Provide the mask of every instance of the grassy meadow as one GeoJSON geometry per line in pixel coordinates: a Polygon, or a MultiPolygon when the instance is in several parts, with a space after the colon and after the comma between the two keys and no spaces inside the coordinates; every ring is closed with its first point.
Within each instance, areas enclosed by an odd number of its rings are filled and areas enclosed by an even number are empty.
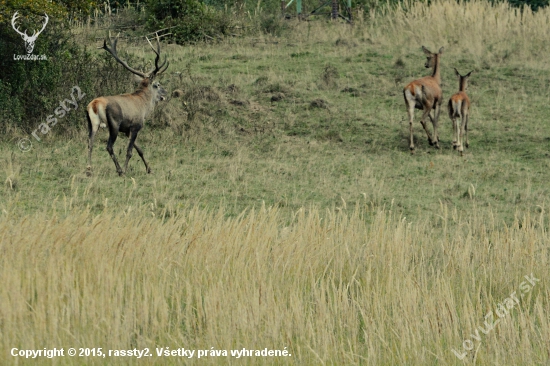
{"type": "MultiPolygon", "coordinates": [[[[14,364],[215,364],[460,365],[547,365],[550,361],[550,316],[548,211],[550,186],[550,80],[549,9],[534,13],[478,1],[463,3],[443,0],[428,5],[413,1],[383,12],[359,13],[353,26],[338,22],[289,20],[282,35],[234,37],[207,44],[162,46],[171,64],[160,81],[170,92],[179,89],[183,95],[160,104],[137,138],[154,173],[149,176],[135,151],[125,177],[119,177],[105,148],[108,132],[100,130],[93,151],[93,176],[86,177],[87,137],[84,108],[96,95],[85,95],[74,113],[83,116],[80,129],[58,123],[40,142],[14,126],[0,144],[0,281],[0,346],[3,358],[14,364]],[[431,147],[415,113],[415,156],[408,149],[409,125],[401,89],[410,81],[428,74],[421,45],[435,52],[444,45],[441,68],[444,99],[439,125],[441,150],[431,147]],[[452,125],[446,111],[446,100],[459,89],[454,66],[463,74],[473,70],[468,90],[472,103],[469,126],[469,147],[461,158],[451,147],[452,125]],[[27,360],[10,356],[13,347],[21,349],[66,348],[149,349],[153,357],[70,357],[27,360]],[[215,350],[288,349],[290,357],[208,357],[188,359],[156,356],[156,347],[215,350]],[[486,314],[496,311],[515,290],[519,301],[489,332],[486,314]],[[27,153],[16,146],[21,138],[29,138],[33,145],[27,153]],[[523,285],[530,274],[540,280],[528,289],[523,285]]],[[[83,26],[72,31],[80,43],[95,48],[106,31],[83,26]]],[[[118,47],[138,59],[153,60],[146,42],[120,42],[118,47]]],[[[119,135],[114,151],[123,162],[128,140],[119,135]]],[[[129,75],[126,93],[136,88],[129,75]]]]}

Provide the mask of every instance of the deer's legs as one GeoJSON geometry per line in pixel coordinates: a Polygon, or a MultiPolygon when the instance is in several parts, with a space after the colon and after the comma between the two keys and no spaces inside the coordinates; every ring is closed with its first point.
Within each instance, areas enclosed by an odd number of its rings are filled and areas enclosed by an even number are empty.
{"type": "Polygon", "coordinates": [[[440,103],[437,103],[435,109],[434,114],[434,118],[430,120],[432,120],[432,122],[434,133],[432,141],[436,148],[439,149],[439,138],[437,130],[438,126],[438,122],[440,113],[441,106],[440,103]]]}
{"type": "Polygon", "coordinates": [[[97,131],[98,130],[95,131],[90,128],[89,136],[88,147],[89,151],[88,158],[87,175],[90,176],[92,172],[92,153],[95,135],[97,131]]]}
{"type": "Polygon", "coordinates": [[[465,115],[464,132],[464,144],[467,149],[469,147],[468,136],[468,127],[469,115],[467,114],[465,115]]]}
{"type": "Polygon", "coordinates": [[[463,147],[462,143],[463,133],[464,123],[463,125],[464,116],[459,116],[456,118],[457,122],[457,139],[456,148],[459,152],[462,157],[463,151],[463,147]]]}
{"type": "MultiPolygon", "coordinates": [[[[435,125],[436,127],[437,123],[435,120],[435,110],[433,118],[431,113],[428,114],[428,116],[432,124],[432,126],[434,129],[434,136],[435,136],[437,135],[435,125]]],[[[437,141],[435,141],[435,137],[434,138],[434,140],[429,144],[433,146],[435,142],[436,145],[438,141],[438,137],[437,136],[437,141]]],[[[437,146],[438,148],[438,145],[437,146]]]]}
{"type": "MultiPolygon", "coordinates": [[[[128,145],[126,158],[124,172],[126,172],[127,171],[128,163],[130,159],[132,156],[132,151],[135,144],[135,140],[136,140],[139,129],[132,129],[130,132],[130,138],[129,145],[128,145]]],[[[138,152],[139,154],[139,149],[138,152]]],[[[141,153],[140,156],[142,155],[141,153]]]]}
{"type": "Polygon", "coordinates": [[[454,150],[456,150],[458,145],[458,136],[459,132],[457,124],[457,118],[453,116],[451,118],[453,126],[453,137],[452,146],[454,150]]]}
{"type": "Polygon", "coordinates": [[[134,141],[134,146],[139,155],[144,163],[148,174],[149,174],[152,172],[151,169],[146,161],[144,157],[143,152],[134,141]]]}
{"type": "Polygon", "coordinates": [[[106,148],[110,155],[115,165],[117,172],[119,175],[123,175],[123,172],[114,153],[113,146],[116,141],[118,132],[111,129],[110,128],[109,140],[108,138],[107,148],[106,148]]]}
{"type": "Polygon", "coordinates": [[[431,110],[431,105],[430,107],[426,107],[425,105],[425,110],[424,108],[423,113],[420,121],[427,135],[429,144],[433,146],[435,144],[434,143],[426,124],[426,117],[428,117],[429,116],[431,118],[429,115],[431,110]]]}
{"type": "Polygon", "coordinates": [[[415,149],[414,145],[413,126],[414,113],[415,105],[415,101],[410,101],[406,99],[407,107],[407,111],[409,119],[410,140],[410,142],[409,146],[411,154],[414,154],[414,149],[415,149]]]}
{"type": "Polygon", "coordinates": [[[91,132],[90,133],[88,144],[89,153],[88,156],[88,163],[87,170],[90,171],[91,171],[92,161],[91,157],[92,157],[93,144],[94,142],[95,133],[91,132]]]}
{"type": "Polygon", "coordinates": [[[88,123],[89,135],[88,147],[89,151],[88,158],[88,165],[86,171],[87,176],[91,176],[92,172],[92,154],[94,139],[96,134],[98,130],[98,126],[92,123],[92,122],[88,113],[87,111],[86,114],[87,119],[88,123]]]}
{"type": "Polygon", "coordinates": [[[467,116],[463,114],[461,119],[460,122],[459,135],[458,148],[458,152],[459,150],[461,157],[463,154],[463,148],[465,133],[465,128],[466,124],[467,116]]]}
{"type": "Polygon", "coordinates": [[[90,134],[88,144],[89,153],[88,156],[88,165],[86,170],[86,174],[87,176],[91,176],[92,174],[92,154],[95,132],[90,131],[90,134]]]}

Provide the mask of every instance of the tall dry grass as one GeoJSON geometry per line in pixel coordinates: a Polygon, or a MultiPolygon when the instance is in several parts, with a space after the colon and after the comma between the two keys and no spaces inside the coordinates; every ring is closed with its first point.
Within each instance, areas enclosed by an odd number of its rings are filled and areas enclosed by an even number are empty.
{"type": "MultiPolygon", "coordinates": [[[[95,217],[88,212],[75,212],[63,218],[51,211],[13,219],[5,212],[0,218],[0,341],[3,359],[16,363],[9,355],[11,348],[100,347],[104,350],[164,347],[194,349],[289,349],[291,358],[245,358],[237,362],[248,364],[461,364],[450,349],[462,350],[462,343],[484,320],[485,314],[510,295],[529,274],[541,279],[506,319],[478,343],[467,359],[475,358],[479,364],[541,364],[548,360],[550,290],[546,287],[550,265],[547,214],[543,211],[539,217],[518,217],[510,227],[479,210],[467,215],[441,209],[439,222],[411,222],[388,211],[371,212],[367,207],[339,211],[303,209],[288,217],[274,208],[251,209],[234,218],[226,218],[223,207],[216,211],[190,208],[171,218],[153,218],[138,211],[122,213],[106,212],[95,217]]],[[[129,364],[130,358],[83,359],[67,358],[57,359],[55,364],[129,364]]],[[[236,359],[210,357],[190,362],[198,364],[225,364],[236,359]]],[[[177,364],[182,360],[153,356],[146,364],[177,364]]]]}
{"type": "MultiPolygon", "coordinates": [[[[26,360],[10,357],[10,349],[75,348],[131,349],[164,347],[194,349],[289,349],[291,358],[207,358],[190,360],[189,364],[320,364],[415,365],[464,364],[450,350],[462,352],[464,340],[472,340],[475,348],[464,358],[474,364],[542,365],[549,362],[550,332],[548,311],[550,307],[548,215],[542,206],[537,217],[519,213],[514,220],[504,222],[503,213],[489,210],[490,198],[473,202],[471,211],[455,211],[442,205],[434,220],[409,219],[395,214],[390,206],[384,211],[365,206],[322,211],[314,207],[291,213],[274,208],[249,209],[237,217],[230,217],[227,209],[180,208],[188,198],[174,199],[174,179],[168,175],[160,189],[147,180],[137,182],[155,186],[154,193],[134,193],[136,180],[108,184],[107,175],[97,175],[80,193],[71,186],[62,213],[58,202],[19,199],[29,191],[41,192],[41,177],[63,158],[42,155],[34,161],[40,174],[23,176],[25,164],[6,159],[4,186],[11,196],[0,204],[0,359],[7,364],[182,364],[182,358],[150,358],[138,361],[130,358],[74,358],[26,360]],[[511,295],[531,273],[541,280],[493,330],[476,341],[471,337],[484,323],[486,314],[511,295]],[[136,206],[136,202],[158,202],[169,211],[164,218],[156,207],[136,206]],[[96,197],[91,210],[82,210],[89,197],[96,197]]],[[[289,37],[293,42],[332,42],[350,37],[349,48],[318,46],[320,58],[333,51],[351,57],[353,48],[365,40],[390,48],[398,58],[400,50],[446,47],[446,60],[459,59],[462,54],[479,63],[537,63],[537,68],[546,68],[540,60],[549,52],[545,43],[549,10],[522,13],[503,4],[491,5],[487,2],[434,1],[430,7],[415,1],[382,14],[374,12],[354,26],[302,22],[289,37]]],[[[197,180],[218,180],[220,185],[195,189],[209,193],[205,207],[224,194],[223,179],[202,171],[207,160],[198,160],[185,174],[197,180]]],[[[390,196],[383,184],[394,178],[392,169],[383,179],[366,168],[358,179],[370,189],[367,195],[383,206],[382,197],[390,196]]],[[[240,41],[213,46],[251,58],[259,52],[288,53],[288,49],[260,45],[257,50],[240,41]]],[[[222,172],[233,183],[241,181],[250,158],[244,157],[227,164],[222,172]]],[[[256,72],[228,76],[228,84],[250,85],[259,77],[256,72]]],[[[533,200],[546,191],[532,190],[520,180],[515,189],[533,200]]],[[[330,181],[322,175],[340,161],[329,155],[324,172],[304,179],[330,181]]],[[[306,65],[303,82],[315,87],[316,73],[306,65]]],[[[55,168],[70,178],[80,163],[55,168]]],[[[274,70],[267,71],[271,84],[284,80],[274,70]]],[[[372,88],[395,88],[389,78],[372,88]]],[[[111,160],[105,155],[106,172],[112,175],[111,160]]],[[[176,167],[176,149],[166,162],[176,167]]],[[[405,115],[404,108],[392,113],[389,107],[383,112],[405,115]]],[[[180,49],[182,60],[188,56],[188,48],[180,49]]],[[[490,172],[499,180],[503,171],[490,172]]],[[[391,167],[391,159],[378,164],[391,167]]]]}
{"type": "Polygon", "coordinates": [[[547,40],[549,35],[548,24],[550,20],[550,8],[544,8],[535,13],[528,8],[520,9],[511,7],[507,2],[492,3],[483,0],[465,1],[449,1],[445,0],[433,2],[430,7],[421,2],[411,1],[403,3],[403,6],[390,11],[382,17],[382,21],[386,25],[378,28],[376,20],[373,24],[372,31],[385,34],[386,42],[405,44],[415,44],[429,42],[434,48],[444,45],[468,56],[473,56],[479,59],[487,55],[490,59],[503,61],[511,57],[526,61],[536,61],[533,58],[548,54],[550,49],[547,40]]]}
{"type": "Polygon", "coordinates": [[[487,56],[490,60],[508,61],[515,58],[524,61],[540,64],[540,57],[548,55],[550,50],[547,40],[550,35],[550,8],[541,8],[535,13],[528,8],[520,9],[512,7],[506,2],[492,2],[485,0],[459,1],[451,0],[436,0],[428,4],[422,1],[407,0],[396,6],[379,6],[369,12],[359,13],[354,26],[350,27],[346,24],[336,24],[330,29],[320,22],[314,23],[298,23],[295,30],[288,36],[297,41],[317,41],[330,40],[335,41],[339,38],[352,38],[357,37],[368,40],[374,44],[387,46],[391,49],[402,48],[404,54],[417,49],[422,45],[433,48],[446,47],[446,53],[450,52],[476,58],[480,60],[487,56]]]}

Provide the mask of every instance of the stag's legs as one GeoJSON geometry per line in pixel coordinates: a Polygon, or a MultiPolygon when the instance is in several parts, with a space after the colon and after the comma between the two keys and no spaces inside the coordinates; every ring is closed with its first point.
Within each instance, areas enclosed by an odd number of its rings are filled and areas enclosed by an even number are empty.
{"type": "Polygon", "coordinates": [[[96,133],[90,132],[88,144],[89,154],[88,159],[88,163],[87,170],[90,171],[91,171],[92,161],[91,161],[93,146],[95,134],[96,133]]]}
{"type": "MultiPolygon", "coordinates": [[[[132,129],[130,132],[130,140],[127,151],[125,166],[124,171],[125,172],[127,171],[128,163],[130,159],[132,156],[132,151],[135,144],[135,141],[137,137],[137,135],[140,129],[136,129],[132,129]]],[[[143,160],[142,152],[136,148],[136,149],[142,158],[143,160]]],[[[145,162],[146,166],[147,168],[147,162],[146,164],[145,162]]]]}
{"type": "Polygon", "coordinates": [[[91,176],[92,174],[92,154],[95,132],[90,131],[88,146],[89,149],[88,164],[86,171],[87,176],[91,176]]]}
{"type": "Polygon", "coordinates": [[[143,152],[134,141],[134,146],[138,153],[144,163],[148,174],[152,173],[151,169],[146,161],[144,157],[143,152]]]}
{"type": "Polygon", "coordinates": [[[88,112],[86,112],[87,121],[88,121],[89,136],[88,147],[89,151],[88,160],[88,165],[86,170],[86,174],[91,177],[92,171],[92,154],[94,139],[96,134],[98,130],[98,126],[94,126],[91,122],[88,112]]]}
{"type": "Polygon", "coordinates": [[[113,130],[115,129],[110,128],[110,132],[108,141],[107,146],[107,150],[109,153],[115,165],[118,174],[121,176],[123,175],[123,172],[114,153],[113,146],[116,141],[118,133],[118,131],[113,130]]]}

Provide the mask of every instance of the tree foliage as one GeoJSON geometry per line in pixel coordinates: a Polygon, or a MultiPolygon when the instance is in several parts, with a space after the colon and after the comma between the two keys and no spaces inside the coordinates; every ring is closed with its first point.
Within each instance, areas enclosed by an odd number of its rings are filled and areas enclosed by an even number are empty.
{"type": "Polygon", "coordinates": [[[93,60],[91,54],[74,40],[68,29],[66,20],[68,15],[74,12],[88,9],[94,2],[87,0],[65,1],[31,0],[0,0],[0,68],[2,72],[0,80],[0,128],[5,128],[9,124],[27,130],[37,125],[58,106],[60,101],[68,97],[73,86],[78,85],[84,93],[91,92],[95,85],[98,72],[106,63],[103,59],[93,60]],[[16,11],[20,14],[17,23],[23,33],[26,29],[29,36],[43,24],[45,12],[49,18],[47,25],[36,40],[32,55],[45,56],[47,60],[28,60],[16,59],[16,55],[27,55],[22,37],[12,29],[11,20],[16,11]]]}
{"type": "Polygon", "coordinates": [[[75,16],[80,14],[84,16],[88,15],[92,8],[96,6],[97,4],[95,0],[0,0],[0,25],[9,24],[13,15],[17,10],[23,17],[27,18],[31,16],[40,16],[46,13],[49,17],[57,19],[65,19],[68,15],[75,16]]]}

